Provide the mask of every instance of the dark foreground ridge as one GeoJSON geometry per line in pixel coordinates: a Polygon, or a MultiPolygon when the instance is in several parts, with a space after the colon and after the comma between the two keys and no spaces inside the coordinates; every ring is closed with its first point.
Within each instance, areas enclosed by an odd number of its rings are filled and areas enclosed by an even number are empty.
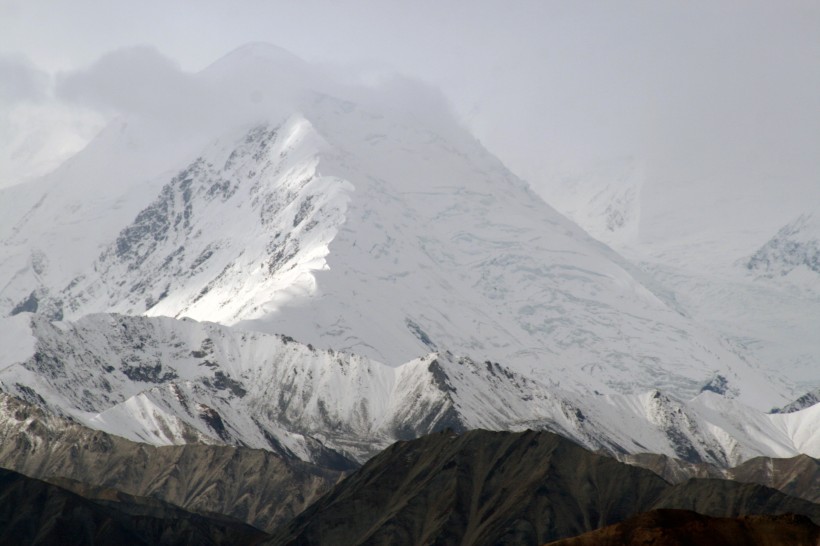
{"type": "Polygon", "coordinates": [[[0,469],[0,545],[62,545],[111,544],[124,545],[137,544],[156,545],[161,544],[188,545],[259,544],[266,536],[263,532],[248,525],[219,516],[207,517],[191,513],[153,499],[143,499],[119,493],[108,500],[92,501],[61,488],[8,470],[0,469]]]}
{"type": "Polygon", "coordinates": [[[695,479],[673,486],[650,471],[592,453],[553,433],[528,431],[519,433],[472,431],[460,435],[447,431],[407,442],[398,442],[379,454],[285,526],[276,531],[270,544],[411,544],[538,545],[621,522],[634,515],[658,508],[688,509],[714,517],[736,517],[752,514],[800,514],[820,522],[820,505],[788,496],[765,486],[710,479],[695,479]]]}
{"type": "Polygon", "coordinates": [[[683,510],[655,510],[632,517],[623,522],[572,538],[552,542],[547,546],[686,546],[690,545],[707,546],[817,546],[820,542],[820,528],[804,516],[791,515],[769,516],[747,516],[736,518],[714,518],[683,510]]]}

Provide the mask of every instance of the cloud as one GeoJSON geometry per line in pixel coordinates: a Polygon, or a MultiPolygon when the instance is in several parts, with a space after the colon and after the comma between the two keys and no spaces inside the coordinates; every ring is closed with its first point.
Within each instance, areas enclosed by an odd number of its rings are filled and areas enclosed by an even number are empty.
{"type": "Polygon", "coordinates": [[[105,55],[87,69],[60,74],[57,79],[56,94],[59,98],[115,114],[138,114],[161,119],[171,114],[178,115],[191,109],[191,102],[198,100],[199,90],[193,77],[181,70],[177,64],[150,47],[136,47],[118,50],[105,55]]]}
{"type": "Polygon", "coordinates": [[[47,96],[50,80],[47,74],[39,70],[32,64],[24,59],[0,55],[0,105],[8,108],[21,101],[41,101],[47,96]]]}
{"type": "Polygon", "coordinates": [[[385,72],[358,75],[356,69],[309,63],[276,46],[263,43],[251,43],[236,49],[199,72],[186,72],[175,62],[150,47],[125,48],[106,54],[87,68],[60,74],[57,79],[56,96],[65,101],[101,111],[109,118],[119,116],[161,124],[181,132],[225,132],[236,126],[281,119],[300,110],[305,103],[320,95],[328,95],[354,102],[368,110],[385,112],[407,121],[422,119],[443,126],[442,120],[454,120],[449,104],[440,91],[420,81],[385,72]]]}
{"type": "MultiPolygon", "coordinates": [[[[817,181],[820,122],[820,43],[816,38],[820,11],[813,0],[698,0],[682,3],[654,3],[641,0],[556,2],[525,0],[509,3],[486,0],[446,3],[423,0],[409,4],[371,0],[282,2],[202,0],[196,8],[154,0],[138,3],[115,0],[102,6],[83,0],[78,5],[45,0],[18,4],[17,16],[0,17],[0,34],[6,48],[17,48],[46,66],[75,67],[119,46],[137,43],[151,43],[192,70],[202,68],[217,55],[249,40],[272,41],[306,58],[336,63],[368,63],[417,77],[440,88],[486,147],[549,198],[557,178],[579,176],[615,159],[633,155],[646,163],[646,178],[663,193],[668,187],[692,186],[694,199],[721,193],[729,198],[747,189],[749,179],[770,179],[774,194],[785,184],[797,200],[809,200],[817,181]]],[[[290,101],[300,82],[322,90],[326,73],[302,69],[269,50],[273,75],[263,76],[250,69],[207,79],[147,48],[118,50],[86,68],[60,77],[60,97],[114,114],[129,113],[186,126],[253,117],[290,101]]],[[[422,112],[426,101],[402,83],[394,94],[409,111],[422,112]]],[[[383,89],[394,86],[382,78],[383,89]]]]}
{"type": "Polygon", "coordinates": [[[110,117],[119,116],[157,123],[185,132],[214,128],[228,130],[231,125],[261,121],[287,111],[287,105],[292,105],[298,94],[297,90],[310,85],[321,87],[320,80],[307,63],[276,47],[253,44],[233,52],[201,72],[193,73],[182,70],[178,64],[151,47],[134,47],[121,49],[106,54],[87,68],[59,75],[55,93],[63,100],[99,110],[110,117]]]}
{"type": "Polygon", "coordinates": [[[53,94],[53,77],[23,57],[0,56],[0,188],[31,180],[52,170],[69,157],[84,147],[100,128],[103,121],[95,112],[73,106],[56,99],[53,94]]]}
{"type": "Polygon", "coordinates": [[[15,83],[4,95],[18,101],[40,96],[42,102],[0,112],[5,120],[0,126],[0,187],[19,183],[46,173],[86,145],[105,124],[115,119],[127,122],[133,142],[164,149],[201,146],[238,128],[266,122],[278,122],[288,116],[311,109],[326,96],[354,103],[359,109],[387,116],[400,123],[421,124],[442,134],[448,131],[463,132],[443,94],[428,84],[398,75],[384,68],[311,64],[278,47],[263,43],[251,43],[236,49],[202,70],[190,73],[152,47],[128,47],[109,52],[82,69],[60,72],[54,78],[53,93],[46,93],[44,83],[51,81],[43,72],[23,63],[5,63],[3,73],[13,74],[15,83]]]}

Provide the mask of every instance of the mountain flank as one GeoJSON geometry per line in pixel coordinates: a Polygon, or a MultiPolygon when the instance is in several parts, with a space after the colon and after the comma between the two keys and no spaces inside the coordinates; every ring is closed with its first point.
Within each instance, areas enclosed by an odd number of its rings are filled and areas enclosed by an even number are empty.
{"type": "Polygon", "coordinates": [[[263,532],[245,524],[220,516],[207,517],[190,513],[166,503],[118,493],[108,500],[93,501],[56,486],[0,468],[0,543],[7,545],[58,545],[62,546],[94,544],[203,545],[257,544],[266,536],[263,532]]]}
{"type": "Polygon", "coordinates": [[[645,453],[634,455],[627,455],[619,458],[624,462],[652,470],[670,483],[682,483],[692,478],[717,478],[752,484],[759,484],[776,489],[788,495],[816,503],[820,502],[820,460],[806,455],[788,458],[756,457],[731,468],[721,468],[713,465],[701,463],[691,463],[663,455],[645,453]]]}
{"type": "Polygon", "coordinates": [[[657,508],[683,508],[718,517],[736,517],[741,515],[798,513],[820,522],[820,506],[760,485],[735,483],[722,480],[691,480],[679,485],[671,485],[653,472],[589,452],[560,436],[545,432],[490,432],[477,430],[458,435],[449,430],[407,442],[398,442],[377,456],[274,534],[271,544],[488,544],[539,544],[576,535],[622,521],[636,514],[657,508]]]}

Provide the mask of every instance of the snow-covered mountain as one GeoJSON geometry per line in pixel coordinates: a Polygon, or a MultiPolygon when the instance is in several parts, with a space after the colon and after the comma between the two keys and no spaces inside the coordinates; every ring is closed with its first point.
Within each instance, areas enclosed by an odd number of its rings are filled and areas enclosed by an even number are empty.
{"type": "Polygon", "coordinates": [[[86,268],[117,233],[147,205],[177,168],[180,158],[192,156],[191,147],[197,150],[204,143],[167,138],[151,123],[118,120],[113,122],[82,151],[70,159],[54,172],[36,181],[0,190],[0,249],[0,306],[6,315],[16,304],[30,310],[38,306],[38,312],[59,313],[59,307],[46,309],[49,292],[66,285],[86,268]]]}
{"type": "MultiPolygon", "coordinates": [[[[49,314],[59,314],[59,307],[48,308],[48,293],[60,290],[85,271],[120,231],[133,222],[138,213],[152,202],[165,184],[198,156],[207,145],[225,134],[236,137],[236,128],[270,116],[285,116],[293,111],[294,97],[312,81],[317,84],[309,66],[274,46],[251,45],[243,48],[199,73],[189,75],[186,95],[169,97],[170,103],[148,114],[123,116],[113,120],[84,148],[54,171],[39,179],[0,190],[0,313],[4,316],[18,304],[49,314]]],[[[154,54],[139,50],[123,55],[149,55],[148,62],[154,54]]]]}
{"type": "MultiPolygon", "coordinates": [[[[303,93],[283,118],[278,110],[269,122],[225,130],[194,154],[189,140],[158,153],[147,125],[118,122],[47,182],[6,195],[21,209],[4,220],[4,257],[1,266],[9,281],[0,291],[5,312],[35,311],[73,319],[95,311],[185,317],[289,335],[319,347],[352,352],[396,366],[431,351],[498,361],[523,374],[571,390],[636,393],[656,387],[682,397],[692,397],[717,374],[729,380],[728,394],[765,410],[794,398],[786,385],[770,380],[715,336],[692,321],[660,285],[544,203],[444,113],[433,121],[385,101],[359,96],[359,103],[314,91],[303,93]],[[173,161],[180,162],[175,174],[162,175],[173,161]],[[99,161],[111,167],[93,171],[99,161]]],[[[265,64],[286,64],[288,73],[300,73],[291,57],[261,56],[265,64]]],[[[230,69],[225,59],[202,74],[205,80],[230,69]]],[[[238,56],[237,65],[251,64],[259,54],[255,49],[238,56]]]]}
{"type": "MultiPolygon", "coordinates": [[[[0,389],[56,414],[133,440],[158,444],[195,442],[243,445],[319,463],[344,454],[361,460],[393,441],[414,437],[443,427],[504,429],[543,428],[562,433],[586,446],[616,454],[654,452],[727,466],[754,456],[818,455],[817,406],[786,414],[763,413],[796,398],[802,382],[759,371],[755,348],[718,334],[663,283],[674,276],[637,267],[547,205],[449,116],[447,109],[415,87],[356,89],[327,83],[299,59],[258,46],[241,50],[191,78],[234,111],[185,131],[156,119],[117,119],[71,161],[40,181],[0,190],[0,316],[13,315],[0,324],[0,389]],[[219,93],[222,80],[238,81],[243,92],[219,93]]],[[[626,233],[637,226],[640,184],[623,194],[614,186],[592,197],[614,233],[626,233]]]]}
{"type": "Polygon", "coordinates": [[[549,429],[577,441],[584,446],[616,455],[651,452],[726,466],[760,455],[785,457],[799,453],[820,454],[817,434],[819,405],[787,414],[765,414],[709,391],[686,403],[655,390],[637,395],[591,395],[559,390],[516,373],[495,362],[478,362],[437,352],[393,367],[359,356],[315,348],[279,335],[244,332],[220,325],[183,320],[102,314],[88,316],[76,322],[51,322],[39,315],[23,314],[2,320],[2,346],[8,348],[0,363],[0,389],[55,414],[134,440],[160,445],[194,442],[248,446],[320,463],[339,457],[332,450],[363,460],[395,440],[412,438],[448,426],[458,430],[481,428],[498,430],[549,429]]]}

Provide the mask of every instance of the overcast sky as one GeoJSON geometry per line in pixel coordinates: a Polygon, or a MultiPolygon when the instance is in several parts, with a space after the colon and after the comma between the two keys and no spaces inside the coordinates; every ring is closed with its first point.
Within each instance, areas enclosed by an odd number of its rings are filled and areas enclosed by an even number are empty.
{"type": "Polygon", "coordinates": [[[54,84],[88,68],[108,52],[137,45],[151,45],[168,63],[165,82],[180,86],[179,73],[198,71],[241,44],[256,41],[274,43],[309,61],[344,64],[357,73],[396,71],[440,87],[459,114],[488,148],[545,193],[554,178],[593,169],[597,164],[629,156],[647,164],[646,175],[662,185],[710,188],[781,187],[794,203],[820,196],[820,3],[815,0],[742,1],[722,0],[665,2],[521,1],[244,1],[0,0],[0,111],[5,127],[0,128],[0,142],[12,142],[22,130],[54,128],[53,134],[37,137],[50,150],[69,150],[80,145],[111,112],[88,104],[73,104],[65,92],[55,104],[54,84]]]}

